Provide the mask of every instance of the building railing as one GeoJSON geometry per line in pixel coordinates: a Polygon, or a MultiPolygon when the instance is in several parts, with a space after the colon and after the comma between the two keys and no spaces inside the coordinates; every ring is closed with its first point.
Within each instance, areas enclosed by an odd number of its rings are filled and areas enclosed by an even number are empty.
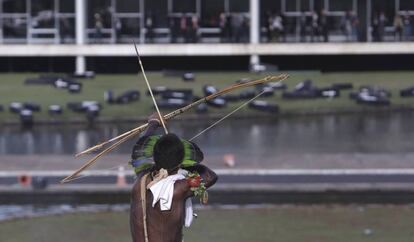
{"type": "MultiPolygon", "coordinates": [[[[394,0],[390,6],[394,6],[393,9],[384,9],[387,20],[381,30],[381,36],[375,38],[376,31],[374,25],[378,7],[374,0],[363,0],[367,3],[371,3],[370,7],[366,6],[361,8],[360,0],[353,0],[349,10],[355,14],[360,25],[351,30],[345,30],[342,21],[346,21],[347,11],[340,11],[332,8],[331,0],[324,0],[315,13],[316,5],[314,0],[309,0],[309,4],[305,6],[300,5],[301,1],[295,1],[294,8],[286,6],[289,0],[279,0],[275,6],[280,12],[272,12],[273,17],[277,15],[283,18],[283,31],[274,34],[268,25],[269,17],[265,9],[259,10],[260,28],[260,43],[270,42],[349,42],[394,41],[413,41],[414,25],[414,10],[400,10],[401,3],[413,0],[394,0]],[[328,28],[327,35],[313,28],[315,14],[320,20],[323,7],[326,9],[326,15],[332,23],[328,28]],[[396,31],[396,23],[395,12],[403,17],[407,16],[408,23],[404,23],[404,30],[400,32],[396,31]],[[305,18],[305,25],[301,24],[301,18],[305,18]]],[[[195,9],[188,12],[176,12],[174,7],[175,1],[167,0],[168,4],[165,16],[157,16],[164,19],[163,24],[156,24],[152,27],[148,26],[149,11],[145,11],[145,0],[138,0],[140,4],[138,12],[117,12],[115,7],[117,0],[111,0],[105,10],[106,22],[102,21],[102,28],[94,27],[94,17],[89,15],[87,27],[84,32],[86,37],[86,44],[106,44],[129,43],[134,39],[141,43],[243,43],[249,41],[249,28],[241,26],[236,27],[230,24],[226,27],[220,26],[220,13],[210,13],[215,19],[215,23],[211,25],[206,23],[208,19],[201,2],[206,0],[196,0],[195,9]],[[197,18],[197,28],[188,30],[189,23],[193,17],[197,18]],[[181,30],[179,26],[182,17],[187,18],[187,30],[181,30]],[[168,27],[172,18],[175,22],[175,26],[168,27]]],[[[6,12],[3,5],[12,1],[7,1],[0,1],[0,44],[70,44],[75,43],[75,8],[69,12],[59,9],[63,0],[53,0],[54,5],[44,9],[33,11],[32,0],[15,0],[26,3],[23,12],[6,12]],[[42,14],[50,17],[50,27],[37,27],[33,24],[42,14]]],[[[244,25],[249,25],[250,14],[248,9],[233,12],[230,0],[223,0],[222,14],[233,17],[240,15],[248,22],[244,25]]],[[[89,10],[89,14],[96,10],[89,10]]]]}

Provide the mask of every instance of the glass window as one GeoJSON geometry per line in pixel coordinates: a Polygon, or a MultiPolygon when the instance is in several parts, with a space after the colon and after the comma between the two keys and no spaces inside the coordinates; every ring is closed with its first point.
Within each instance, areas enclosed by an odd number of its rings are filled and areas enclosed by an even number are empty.
{"type": "Polygon", "coordinates": [[[59,9],[60,7],[59,11],[62,13],[74,13],[75,11],[75,1],[61,0],[59,2],[59,9]]]}
{"type": "Polygon", "coordinates": [[[155,28],[164,27],[168,27],[168,4],[166,0],[146,0],[144,4],[145,6],[145,15],[152,15],[153,17],[153,24],[155,28]]]}
{"type": "Polygon", "coordinates": [[[120,25],[123,27],[117,30],[117,35],[118,37],[137,36],[139,35],[140,26],[139,19],[137,18],[122,18],[124,19],[120,19],[120,25]]]}
{"type": "Polygon", "coordinates": [[[414,1],[412,0],[400,0],[400,10],[414,10],[414,1]]]}
{"type": "Polygon", "coordinates": [[[195,13],[196,11],[196,0],[174,0],[172,1],[173,7],[173,12],[182,13],[195,13]]]}
{"type": "Polygon", "coordinates": [[[320,12],[320,10],[324,9],[326,10],[324,3],[324,0],[314,0],[314,10],[317,10],[315,11],[320,12]]]}
{"type": "Polygon", "coordinates": [[[3,34],[4,38],[26,38],[27,29],[26,22],[24,18],[19,18],[13,17],[15,18],[3,18],[3,34]]]}
{"type": "Polygon", "coordinates": [[[41,12],[47,11],[54,10],[54,4],[52,0],[32,0],[31,5],[31,10],[33,17],[41,12]]]}
{"type": "Polygon", "coordinates": [[[15,0],[11,1],[2,1],[3,3],[3,12],[8,13],[25,13],[26,11],[26,0],[15,0]]]}
{"type": "Polygon", "coordinates": [[[395,13],[395,5],[394,1],[384,0],[374,0],[372,1],[373,11],[373,16],[378,14],[382,12],[384,12],[386,19],[386,25],[391,26],[389,25],[393,25],[393,20],[395,13]]]}
{"type": "Polygon", "coordinates": [[[52,0],[32,0],[31,5],[31,16],[30,23],[31,27],[36,28],[53,28],[55,24],[54,13],[54,1],[52,0]]]}
{"type": "Polygon", "coordinates": [[[287,17],[283,20],[285,20],[284,25],[286,33],[287,34],[289,35],[296,34],[297,18],[295,17],[287,17]]]}
{"type": "Polygon", "coordinates": [[[349,11],[353,9],[353,0],[330,0],[329,3],[329,11],[349,11]]]}
{"type": "Polygon", "coordinates": [[[259,3],[261,4],[260,7],[261,13],[263,14],[267,12],[281,12],[281,0],[263,0],[259,3]]]}
{"type": "Polygon", "coordinates": [[[297,3],[296,5],[297,1],[295,0],[286,0],[286,11],[289,12],[296,12],[297,10],[297,3]]]}
{"type": "Polygon", "coordinates": [[[207,0],[201,2],[201,26],[206,27],[218,27],[219,18],[220,14],[224,12],[225,11],[224,6],[224,0],[207,0]]]}
{"type": "Polygon", "coordinates": [[[65,43],[74,42],[75,34],[75,18],[73,17],[71,18],[60,18],[59,21],[59,32],[61,40],[61,43],[65,43]]]}
{"type": "Polygon", "coordinates": [[[121,13],[138,13],[139,11],[139,0],[117,0],[116,3],[116,12],[121,13]]]}
{"type": "Polygon", "coordinates": [[[301,12],[306,11],[310,11],[310,1],[308,0],[300,0],[300,10],[301,12]]]}
{"type": "Polygon", "coordinates": [[[232,12],[249,12],[249,0],[229,0],[229,11],[232,12]]]}

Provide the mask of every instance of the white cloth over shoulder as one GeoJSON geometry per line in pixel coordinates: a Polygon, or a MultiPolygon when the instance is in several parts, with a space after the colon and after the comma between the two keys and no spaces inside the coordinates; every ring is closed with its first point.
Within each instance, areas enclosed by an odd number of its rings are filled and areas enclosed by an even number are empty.
{"type": "MultiPolygon", "coordinates": [[[[153,195],[153,199],[152,206],[154,207],[157,202],[159,202],[161,211],[170,210],[172,203],[174,191],[174,185],[177,180],[181,180],[185,179],[186,174],[187,175],[188,171],[179,169],[177,174],[171,175],[159,181],[153,185],[149,188],[153,195]]],[[[193,218],[193,211],[191,198],[188,198],[185,203],[185,226],[188,227],[191,225],[193,218]]]]}

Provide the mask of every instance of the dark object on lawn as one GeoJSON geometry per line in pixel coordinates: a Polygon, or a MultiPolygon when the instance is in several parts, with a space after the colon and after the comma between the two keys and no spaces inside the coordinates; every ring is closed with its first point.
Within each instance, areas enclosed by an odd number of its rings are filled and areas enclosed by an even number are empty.
{"type": "MultiPolygon", "coordinates": [[[[162,92],[168,91],[168,88],[165,86],[158,86],[153,88],[152,87],[152,92],[155,96],[164,93],[162,92]]],[[[147,96],[150,96],[150,93],[148,89],[147,92],[147,96]]]]}
{"type": "Polygon", "coordinates": [[[55,81],[59,79],[69,79],[65,76],[49,75],[41,75],[37,78],[29,78],[25,80],[25,84],[29,84],[27,85],[34,84],[39,84],[50,85],[54,85],[55,81]]]}
{"type": "Polygon", "coordinates": [[[318,88],[314,86],[312,80],[306,80],[296,85],[292,92],[285,91],[282,95],[283,98],[292,99],[305,99],[310,98],[308,99],[323,97],[338,97],[339,95],[339,90],[338,90],[331,88],[318,88]]]}
{"type": "Polygon", "coordinates": [[[29,127],[33,125],[33,112],[30,110],[26,109],[22,109],[19,114],[20,115],[20,119],[22,126],[27,127],[29,127]]]}
{"type": "Polygon", "coordinates": [[[49,184],[47,179],[48,178],[44,177],[37,176],[32,178],[32,184],[31,184],[33,189],[36,190],[43,190],[47,188],[49,184]]]}
{"type": "Polygon", "coordinates": [[[215,93],[218,92],[218,89],[215,87],[211,85],[205,85],[203,88],[203,92],[205,96],[207,96],[215,93]]]}
{"type": "Polygon", "coordinates": [[[11,102],[9,108],[10,112],[15,113],[19,113],[24,109],[30,110],[30,111],[34,112],[38,112],[41,110],[40,105],[35,103],[29,102],[22,103],[20,102],[11,102]]]}
{"type": "Polygon", "coordinates": [[[244,78],[234,81],[238,84],[241,84],[246,83],[252,80],[248,78],[244,78]]]}
{"type": "Polygon", "coordinates": [[[287,85],[285,83],[279,82],[271,82],[266,85],[266,86],[270,87],[274,90],[285,90],[287,89],[287,85]]]}
{"type": "Polygon", "coordinates": [[[101,109],[101,105],[98,102],[94,101],[84,101],[80,102],[71,102],[67,103],[67,107],[71,110],[75,112],[85,112],[92,106],[96,107],[100,110],[101,109]]]}
{"type": "Polygon", "coordinates": [[[189,104],[190,103],[185,100],[181,99],[162,99],[157,102],[159,109],[177,109],[185,106],[189,104]]]}
{"type": "Polygon", "coordinates": [[[114,103],[114,95],[112,90],[108,90],[104,92],[104,100],[108,103],[110,104],[114,103]]]}
{"type": "Polygon", "coordinates": [[[120,104],[124,104],[129,103],[133,101],[138,101],[140,97],[140,92],[137,90],[129,90],[127,91],[115,98],[115,102],[120,104]]]}
{"type": "Polygon", "coordinates": [[[4,109],[3,105],[0,105],[0,112],[4,111],[4,109]]]}
{"type": "Polygon", "coordinates": [[[89,118],[95,118],[99,116],[100,111],[100,107],[97,105],[90,105],[86,107],[86,111],[88,119],[89,118]]]}
{"type": "Polygon", "coordinates": [[[77,78],[84,78],[91,79],[95,77],[95,72],[93,71],[85,71],[85,72],[81,74],[77,73],[73,73],[72,76],[72,77],[77,78]]]}
{"type": "Polygon", "coordinates": [[[413,87],[409,87],[404,89],[400,91],[400,96],[403,97],[414,97],[414,85],[413,87]]]}
{"type": "Polygon", "coordinates": [[[192,100],[193,98],[193,93],[192,89],[176,89],[172,90],[168,90],[164,92],[161,94],[163,99],[177,99],[192,100]]]}
{"type": "Polygon", "coordinates": [[[271,104],[265,101],[257,100],[255,100],[249,103],[249,108],[265,112],[274,113],[278,113],[279,109],[278,105],[274,104],[271,104]]]}
{"type": "Polygon", "coordinates": [[[359,90],[362,91],[366,91],[370,93],[374,93],[382,96],[390,98],[392,96],[391,92],[385,89],[378,86],[361,86],[359,90]]]}
{"type": "Polygon", "coordinates": [[[319,90],[318,88],[320,98],[321,97],[330,98],[339,97],[340,95],[340,91],[338,89],[330,88],[320,88],[319,90]]]}
{"type": "Polygon", "coordinates": [[[64,89],[68,88],[71,83],[73,83],[73,82],[66,79],[60,78],[54,81],[54,86],[59,89],[64,89]]]}
{"type": "Polygon", "coordinates": [[[38,78],[29,78],[25,80],[24,84],[27,85],[40,85],[38,84],[45,85],[49,85],[53,84],[54,81],[46,79],[38,78]]]}
{"type": "Polygon", "coordinates": [[[59,105],[50,105],[48,109],[48,113],[51,115],[53,115],[62,114],[63,112],[63,110],[61,106],[59,105]]]}
{"type": "Polygon", "coordinates": [[[194,81],[195,79],[195,75],[193,73],[189,72],[185,73],[184,73],[182,77],[183,81],[194,81]]]}
{"type": "Polygon", "coordinates": [[[313,86],[313,82],[310,80],[305,80],[296,85],[293,91],[289,92],[287,91],[283,92],[282,97],[286,99],[307,99],[316,98],[320,96],[319,93],[320,93],[318,89],[317,88],[313,86]]]}
{"type": "Polygon", "coordinates": [[[263,90],[259,90],[259,93],[263,93],[261,95],[261,97],[269,97],[274,95],[274,89],[270,87],[266,86],[265,86],[261,89],[263,90]]]}
{"type": "Polygon", "coordinates": [[[81,83],[73,83],[69,84],[69,85],[68,89],[70,93],[80,93],[82,88],[82,87],[81,83]]]}
{"type": "Polygon", "coordinates": [[[207,104],[210,106],[217,108],[223,108],[227,106],[227,101],[222,98],[217,98],[207,101],[207,104]]]}
{"type": "Polygon", "coordinates": [[[239,95],[233,94],[225,94],[227,95],[223,95],[222,98],[228,102],[235,102],[239,101],[240,97],[239,99],[239,95]]]}
{"type": "Polygon", "coordinates": [[[239,99],[243,100],[244,99],[250,99],[256,96],[256,92],[253,90],[244,90],[246,91],[242,91],[239,95],[239,99]]]}
{"type": "Polygon", "coordinates": [[[351,92],[349,95],[350,98],[356,100],[358,97],[360,93],[366,93],[372,96],[377,96],[383,98],[387,98],[391,97],[391,92],[388,91],[382,88],[375,86],[361,86],[358,91],[354,92],[351,92]]]}
{"type": "Polygon", "coordinates": [[[208,111],[208,107],[206,103],[203,103],[199,104],[196,108],[196,113],[200,114],[207,113],[208,111]]]}
{"type": "Polygon", "coordinates": [[[33,112],[37,112],[41,111],[41,106],[38,104],[31,102],[25,102],[23,105],[23,109],[27,109],[33,111],[33,112]]]}
{"type": "Polygon", "coordinates": [[[312,80],[308,79],[306,80],[301,82],[295,86],[294,91],[298,92],[302,92],[307,91],[314,90],[315,88],[313,84],[312,80]]]}
{"type": "Polygon", "coordinates": [[[337,84],[332,84],[332,88],[334,89],[341,90],[348,90],[353,89],[353,84],[351,83],[335,83],[337,84]]]}
{"type": "Polygon", "coordinates": [[[20,112],[23,108],[23,106],[24,108],[23,103],[17,102],[14,102],[10,103],[9,107],[9,111],[13,113],[20,113],[20,112]]]}
{"type": "Polygon", "coordinates": [[[88,105],[86,109],[86,117],[87,119],[90,124],[94,122],[97,117],[99,116],[100,112],[100,106],[96,105],[88,105]]]}
{"type": "Polygon", "coordinates": [[[378,87],[366,86],[360,88],[358,92],[350,93],[350,97],[354,99],[360,104],[366,104],[376,106],[385,106],[390,105],[390,101],[389,98],[392,94],[390,92],[378,87]]]}
{"type": "Polygon", "coordinates": [[[386,97],[371,95],[368,93],[359,93],[357,98],[356,99],[358,104],[367,104],[377,106],[386,106],[390,105],[390,100],[386,97]]]}

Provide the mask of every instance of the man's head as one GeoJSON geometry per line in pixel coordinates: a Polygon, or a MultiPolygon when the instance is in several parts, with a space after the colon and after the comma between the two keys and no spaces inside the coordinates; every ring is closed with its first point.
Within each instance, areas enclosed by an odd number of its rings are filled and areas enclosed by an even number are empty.
{"type": "Polygon", "coordinates": [[[170,134],[172,133],[161,136],[154,146],[154,150],[153,155],[154,161],[158,169],[163,168],[169,171],[171,171],[178,167],[182,161],[184,157],[184,147],[180,139],[174,134],[170,134]]]}

